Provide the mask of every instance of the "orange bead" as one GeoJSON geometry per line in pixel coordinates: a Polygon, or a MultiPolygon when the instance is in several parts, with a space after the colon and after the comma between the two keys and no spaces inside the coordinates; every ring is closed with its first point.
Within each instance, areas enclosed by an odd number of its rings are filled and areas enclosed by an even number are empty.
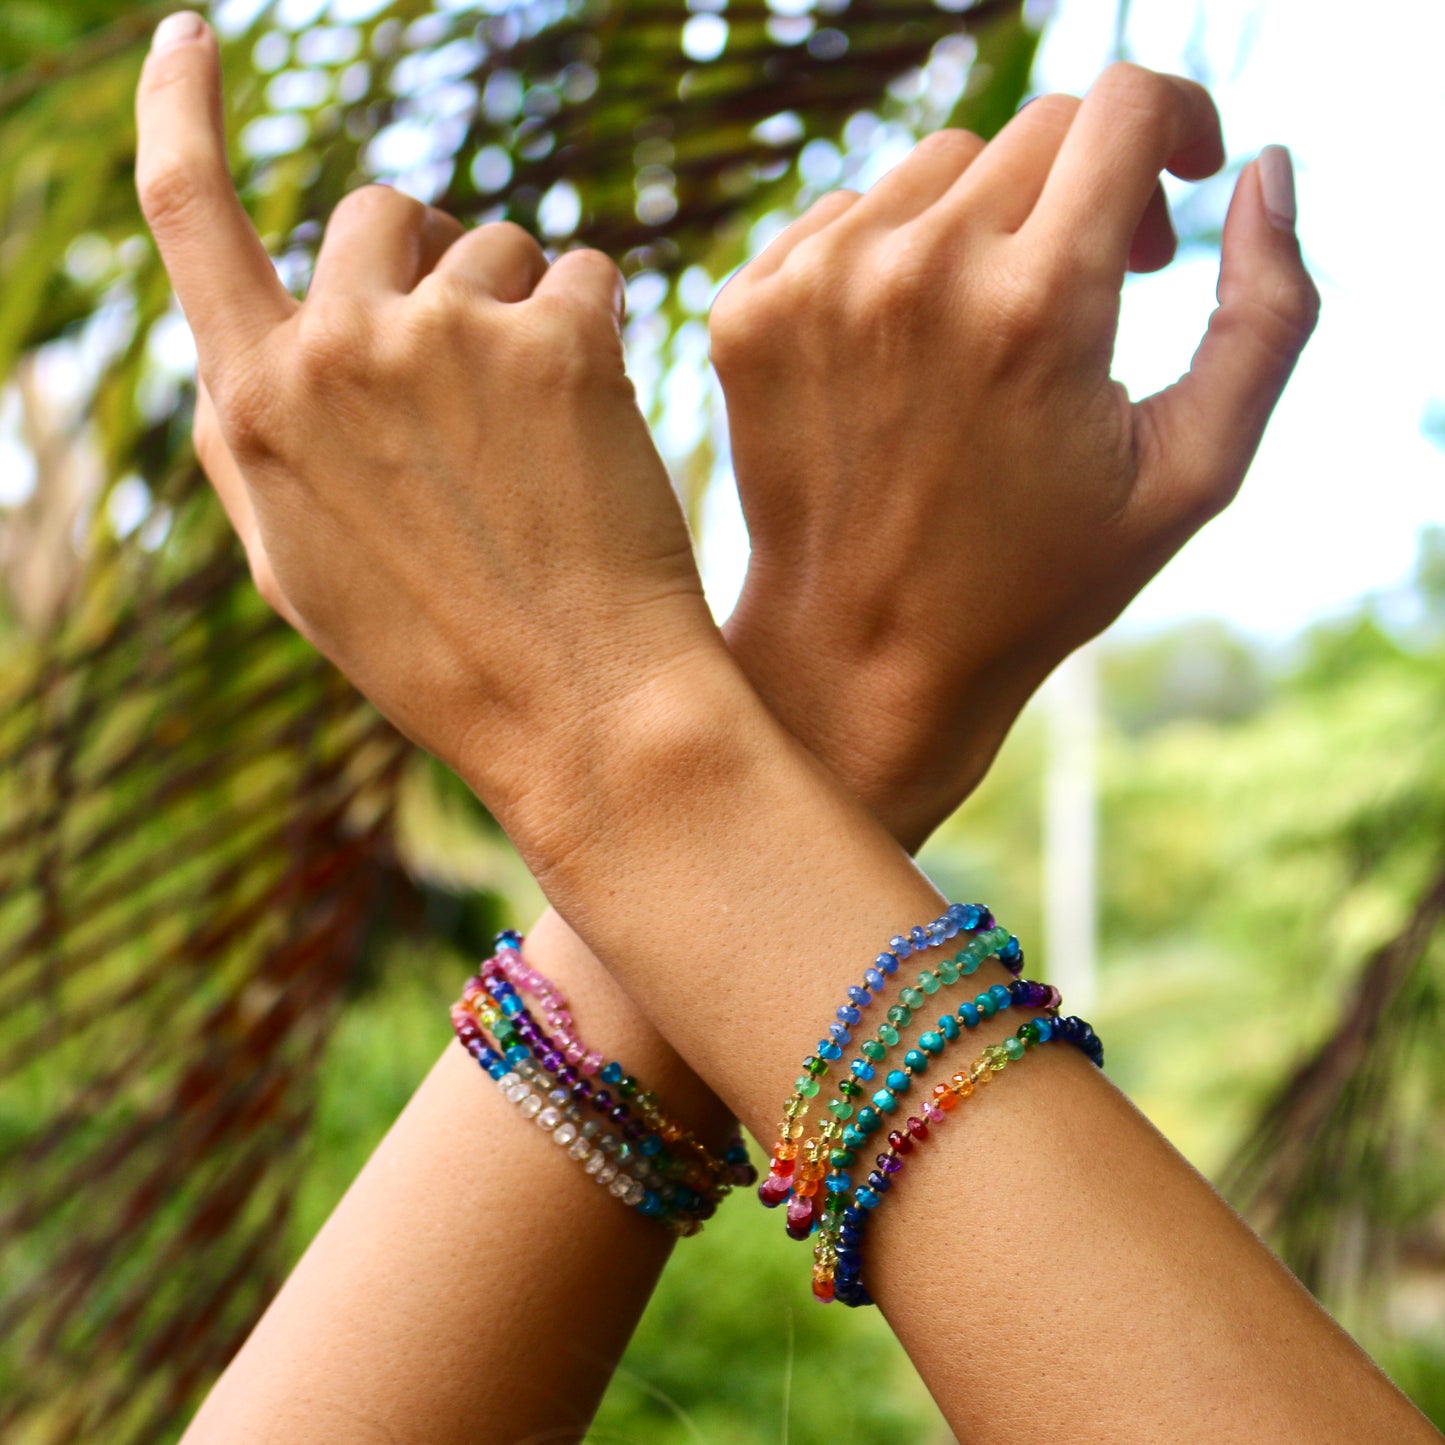
{"type": "Polygon", "coordinates": [[[958,1096],[950,1090],[945,1089],[944,1093],[935,1100],[936,1106],[946,1112],[950,1111],[958,1104],[958,1096]]]}

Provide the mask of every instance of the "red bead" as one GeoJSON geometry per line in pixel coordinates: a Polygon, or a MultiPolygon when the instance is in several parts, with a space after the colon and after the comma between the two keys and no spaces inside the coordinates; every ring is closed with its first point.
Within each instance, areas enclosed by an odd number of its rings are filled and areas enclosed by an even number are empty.
{"type": "Polygon", "coordinates": [[[928,1138],[928,1127],[920,1118],[910,1116],[907,1121],[907,1127],[910,1133],[915,1139],[922,1140],[928,1138]]]}

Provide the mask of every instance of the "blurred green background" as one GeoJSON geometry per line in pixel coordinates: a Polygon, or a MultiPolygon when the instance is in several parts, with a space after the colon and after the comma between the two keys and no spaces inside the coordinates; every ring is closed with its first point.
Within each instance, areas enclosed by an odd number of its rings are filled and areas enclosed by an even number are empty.
{"type": "MultiPolygon", "coordinates": [[[[260,604],[188,447],[192,355],[132,197],[130,95],[150,28],[173,6],[10,1],[0,14],[0,1187],[0,1435],[23,1442],[169,1440],[449,1037],[444,1007],[496,926],[529,923],[539,896],[487,816],[445,773],[410,750],[260,604]]],[[[923,861],[951,896],[986,898],[1027,939],[1050,938],[1045,906],[1072,864],[1045,822],[1060,785],[1099,836],[1096,866],[1083,869],[1099,924],[1094,1012],[1115,1078],[1254,1221],[1435,1420],[1445,1425],[1445,1071],[1440,1045],[1445,856],[1445,535],[1424,529],[1413,580],[1289,635],[1262,639],[1212,619],[1105,638],[1066,691],[1027,714],[983,787],[927,848],[923,861]],[[1093,747],[1071,751],[1060,718],[1093,695],[1093,747]]],[[[303,286],[325,216],[350,186],[380,176],[474,220],[510,214],[559,247],[579,238],[617,255],[629,277],[629,348],[639,388],[704,544],[728,472],[721,414],[706,374],[705,311],[717,283],[800,206],[833,185],[867,181],[876,157],[947,121],[992,134],[1026,95],[1046,12],[1020,3],[392,3],[376,0],[220,3],[237,180],[289,283],[303,286]]],[[[679,1252],[593,1429],[595,1441],[947,1440],[922,1386],[876,1315],[818,1309],[773,1220],[739,1200],[679,1252]]],[[[1209,197],[1180,215],[1187,248],[1213,247],[1221,217],[1209,197]]]]}

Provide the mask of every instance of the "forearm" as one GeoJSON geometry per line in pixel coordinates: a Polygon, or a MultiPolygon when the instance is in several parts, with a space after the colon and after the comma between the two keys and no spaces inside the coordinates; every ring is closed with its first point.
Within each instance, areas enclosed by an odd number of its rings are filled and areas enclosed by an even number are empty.
{"type": "MultiPolygon", "coordinates": [[[[609,1196],[538,1129],[529,1126],[455,1043],[447,1049],[316,1239],[193,1423],[187,1442],[208,1445],[386,1440],[431,1445],[487,1439],[581,1439],[671,1250],[671,1235],[609,1196]]],[[[726,1120],[721,1108],[553,914],[531,936],[551,978],[568,994],[583,1032],[623,1060],[710,1143],[723,1138],[726,1120]]]]}
{"type": "MultiPolygon", "coordinates": [[[[1436,1438],[1431,1430],[1210,1189],[1105,1079],[1070,1051],[1045,1052],[966,1107],[966,1121],[921,1163],[869,1234],[869,1285],[960,1437],[999,1440],[1335,1440],[1436,1438]],[[1050,1404],[1046,1410],[1029,1382],[1047,1382],[1050,1404]]],[[[770,1141],[796,1064],[830,1019],[843,990],[891,932],[937,915],[941,901],[900,850],[731,680],[679,695],[666,683],[639,728],[617,727],[574,774],[567,792],[582,810],[564,828],[541,797],[507,824],[552,898],[686,1058],[762,1140],[770,1141]]]]}

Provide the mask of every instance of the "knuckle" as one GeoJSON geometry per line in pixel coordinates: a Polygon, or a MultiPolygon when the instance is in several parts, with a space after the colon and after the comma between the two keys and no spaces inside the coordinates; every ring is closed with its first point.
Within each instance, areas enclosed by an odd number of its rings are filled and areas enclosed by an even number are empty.
{"type": "Polygon", "coordinates": [[[923,138],[915,149],[915,154],[933,155],[943,159],[954,157],[963,158],[971,156],[983,147],[984,142],[972,132],[962,128],[950,127],[933,132],[923,138]]]}
{"type": "Polygon", "coordinates": [[[614,298],[621,292],[622,280],[619,268],[605,253],[591,248],[578,248],[567,252],[553,264],[553,270],[575,296],[592,304],[601,303],[609,315],[613,313],[614,298]]]}
{"type": "Polygon", "coordinates": [[[419,223],[426,211],[422,203],[387,185],[369,184],[348,192],[337,205],[331,219],[331,227],[365,226],[389,214],[410,214],[419,223]]]}
{"type": "Polygon", "coordinates": [[[1171,107],[1175,92],[1169,80],[1160,73],[1128,61],[1117,61],[1106,68],[1097,85],[1112,104],[1154,117],[1161,115],[1171,107]]]}
{"type": "Polygon", "coordinates": [[[1082,103],[1078,97],[1062,93],[1055,92],[1038,97],[1021,113],[1032,124],[1039,125],[1051,130],[1064,131],[1071,125],[1082,103]]]}
{"type": "Polygon", "coordinates": [[[339,383],[347,383],[365,375],[371,366],[372,328],[365,305],[349,297],[338,295],[315,301],[302,308],[298,321],[295,359],[299,377],[303,385],[315,388],[329,388],[339,383]]]}
{"type": "Polygon", "coordinates": [[[151,163],[137,177],[137,190],[142,210],[152,230],[158,233],[193,229],[209,209],[210,187],[203,178],[200,167],[184,154],[171,153],[151,163]]]}

